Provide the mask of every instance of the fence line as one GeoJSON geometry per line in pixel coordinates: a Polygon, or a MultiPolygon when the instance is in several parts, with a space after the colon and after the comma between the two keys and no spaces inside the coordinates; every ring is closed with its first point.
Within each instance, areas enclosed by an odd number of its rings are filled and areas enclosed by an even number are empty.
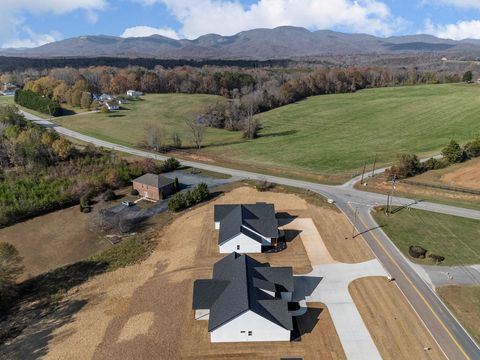
{"type": "Polygon", "coordinates": [[[460,187],[441,184],[424,183],[406,179],[400,181],[406,184],[420,186],[434,188],[451,191],[477,195],[480,195],[480,190],[477,190],[460,187]]]}

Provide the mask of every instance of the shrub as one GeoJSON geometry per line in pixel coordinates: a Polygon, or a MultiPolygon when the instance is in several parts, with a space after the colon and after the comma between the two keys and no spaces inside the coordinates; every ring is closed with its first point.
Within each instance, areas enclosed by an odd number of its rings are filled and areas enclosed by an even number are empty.
{"type": "Polygon", "coordinates": [[[95,191],[93,189],[89,189],[84,195],[80,197],[80,211],[85,213],[90,212],[91,201],[95,195],[95,191]]]}
{"type": "Polygon", "coordinates": [[[256,190],[260,192],[264,192],[270,190],[272,187],[273,189],[273,184],[269,183],[269,182],[265,180],[263,181],[258,181],[255,185],[256,190]]]}
{"type": "Polygon", "coordinates": [[[130,192],[131,195],[134,196],[138,196],[139,194],[138,190],[132,188],[132,190],[130,192]]]}
{"type": "Polygon", "coordinates": [[[183,209],[185,209],[197,204],[207,199],[210,195],[208,187],[205,183],[200,183],[190,191],[183,192],[177,193],[171,198],[169,202],[168,207],[171,211],[177,212],[183,209]]]}
{"type": "Polygon", "coordinates": [[[107,114],[111,112],[110,111],[106,106],[102,106],[100,110],[100,114],[101,113],[107,114]]]}
{"type": "Polygon", "coordinates": [[[174,158],[170,158],[166,160],[160,165],[160,172],[168,172],[176,170],[180,167],[180,162],[176,159],[174,158]]]}
{"type": "Polygon", "coordinates": [[[430,254],[427,256],[436,262],[439,263],[439,262],[443,262],[445,259],[445,257],[443,256],[432,254],[430,254]]]}
{"type": "Polygon", "coordinates": [[[480,137],[476,139],[467,143],[464,147],[465,154],[468,158],[472,158],[479,157],[480,155],[480,137]]]}
{"type": "Polygon", "coordinates": [[[397,163],[397,164],[388,169],[387,174],[391,177],[396,177],[400,179],[414,176],[424,171],[424,169],[418,158],[416,154],[401,154],[397,163]]]}
{"type": "Polygon", "coordinates": [[[62,114],[62,110],[60,106],[55,102],[48,98],[29,90],[17,90],[15,94],[15,102],[20,105],[33,110],[39,111],[39,112],[53,116],[59,116],[62,114]]]}
{"type": "Polygon", "coordinates": [[[447,162],[442,160],[438,160],[434,158],[431,158],[429,159],[423,163],[423,167],[425,171],[434,170],[445,168],[448,164],[447,162]]]}
{"type": "Polygon", "coordinates": [[[409,249],[409,255],[413,257],[413,258],[417,258],[424,259],[426,255],[427,251],[427,250],[420,246],[410,246],[409,249]]]}
{"type": "Polygon", "coordinates": [[[442,154],[449,163],[457,163],[461,162],[465,160],[465,152],[455,140],[451,140],[449,144],[442,150],[442,154]]]}
{"type": "Polygon", "coordinates": [[[114,191],[110,189],[109,189],[103,193],[102,196],[102,200],[105,201],[112,201],[117,199],[117,197],[114,191]]]}

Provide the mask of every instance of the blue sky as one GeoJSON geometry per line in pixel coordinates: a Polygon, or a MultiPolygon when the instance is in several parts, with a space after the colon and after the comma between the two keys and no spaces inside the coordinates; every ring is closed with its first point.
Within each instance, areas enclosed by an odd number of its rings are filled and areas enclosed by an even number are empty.
{"type": "Polygon", "coordinates": [[[178,38],[195,38],[203,34],[212,32],[227,35],[258,27],[270,28],[282,25],[303,26],[311,30],[329,29],[347,32],[360,32],[383,36],[422,33],[427,33],[442,37],[455,39],[480,38],[480,0],[115,0],[0,0],[0,47],[31,47],[57,40],[88,34],[104,34],[118,36],[147,36],[155,33],[178,38]]]}

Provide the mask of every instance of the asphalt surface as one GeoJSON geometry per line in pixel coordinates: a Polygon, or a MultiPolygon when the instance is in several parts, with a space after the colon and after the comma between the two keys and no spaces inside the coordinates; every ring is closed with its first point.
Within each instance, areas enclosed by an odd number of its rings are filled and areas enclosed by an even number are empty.
{"type": "MultiPolygon", "coordinates": [[[[385,196],[380,194],[366,192],[353,189],[354,179],[341,186],[332,186],[292,179],[267,175],[190,161],[180,161],[183,165],[230,175],[239,178],[258,180],[263,180],[284,185],[311,190],[335,201],[339,209],[341,209],[363,236],[388,273],[395,278],[397,284],[445,354],[450,359],[480,359],[480,348],[450,312],[434,291],[419,275],[411,264],[396,247],[373,219],[371,215],[372,207],[386,202],[385,196]]],[[[30,114],[24,112],[26,118],[43,126],[54,129],[58,133],[103,147],[142,157],[165,160],[165,156],[127,147],[90,137],[54,124],[30,114]]],[[[417,202],[411,199],[395,198],[393,204],[464,217],[480,220],[480,211],[444,205],[428,202],[417,202]]]]}

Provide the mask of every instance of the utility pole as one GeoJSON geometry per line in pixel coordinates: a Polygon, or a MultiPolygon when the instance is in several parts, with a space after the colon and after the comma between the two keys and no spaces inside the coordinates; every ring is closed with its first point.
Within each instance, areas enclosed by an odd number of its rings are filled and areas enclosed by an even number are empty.
{"type": "Polygon", "coordinates": [[[385,214],[388,216],[389,216],[389,206],[390,198],[390,194],[391,193],[387,192],[387,202],[385,214]]]}
{"type": "Polygon", "coordinates": [[[363,185],[363,182],[366,168],[367,162],[365,161],[362,174],[361,179],[361,185],[363,185]]]}
{"type": "Polygon", "coordinates": [[[357,218],[358,208],[355,208],[354,218],[353,225],[352,234],[352,238],[355,238],[356,236],[356,228],[357,218]]]}
{"type": "Polygon", "coordinates": [[[373,178],[375,176],[376,164],[377,159],[377,155],[375,155],[373,166],[372,175],[373,178]]]}

